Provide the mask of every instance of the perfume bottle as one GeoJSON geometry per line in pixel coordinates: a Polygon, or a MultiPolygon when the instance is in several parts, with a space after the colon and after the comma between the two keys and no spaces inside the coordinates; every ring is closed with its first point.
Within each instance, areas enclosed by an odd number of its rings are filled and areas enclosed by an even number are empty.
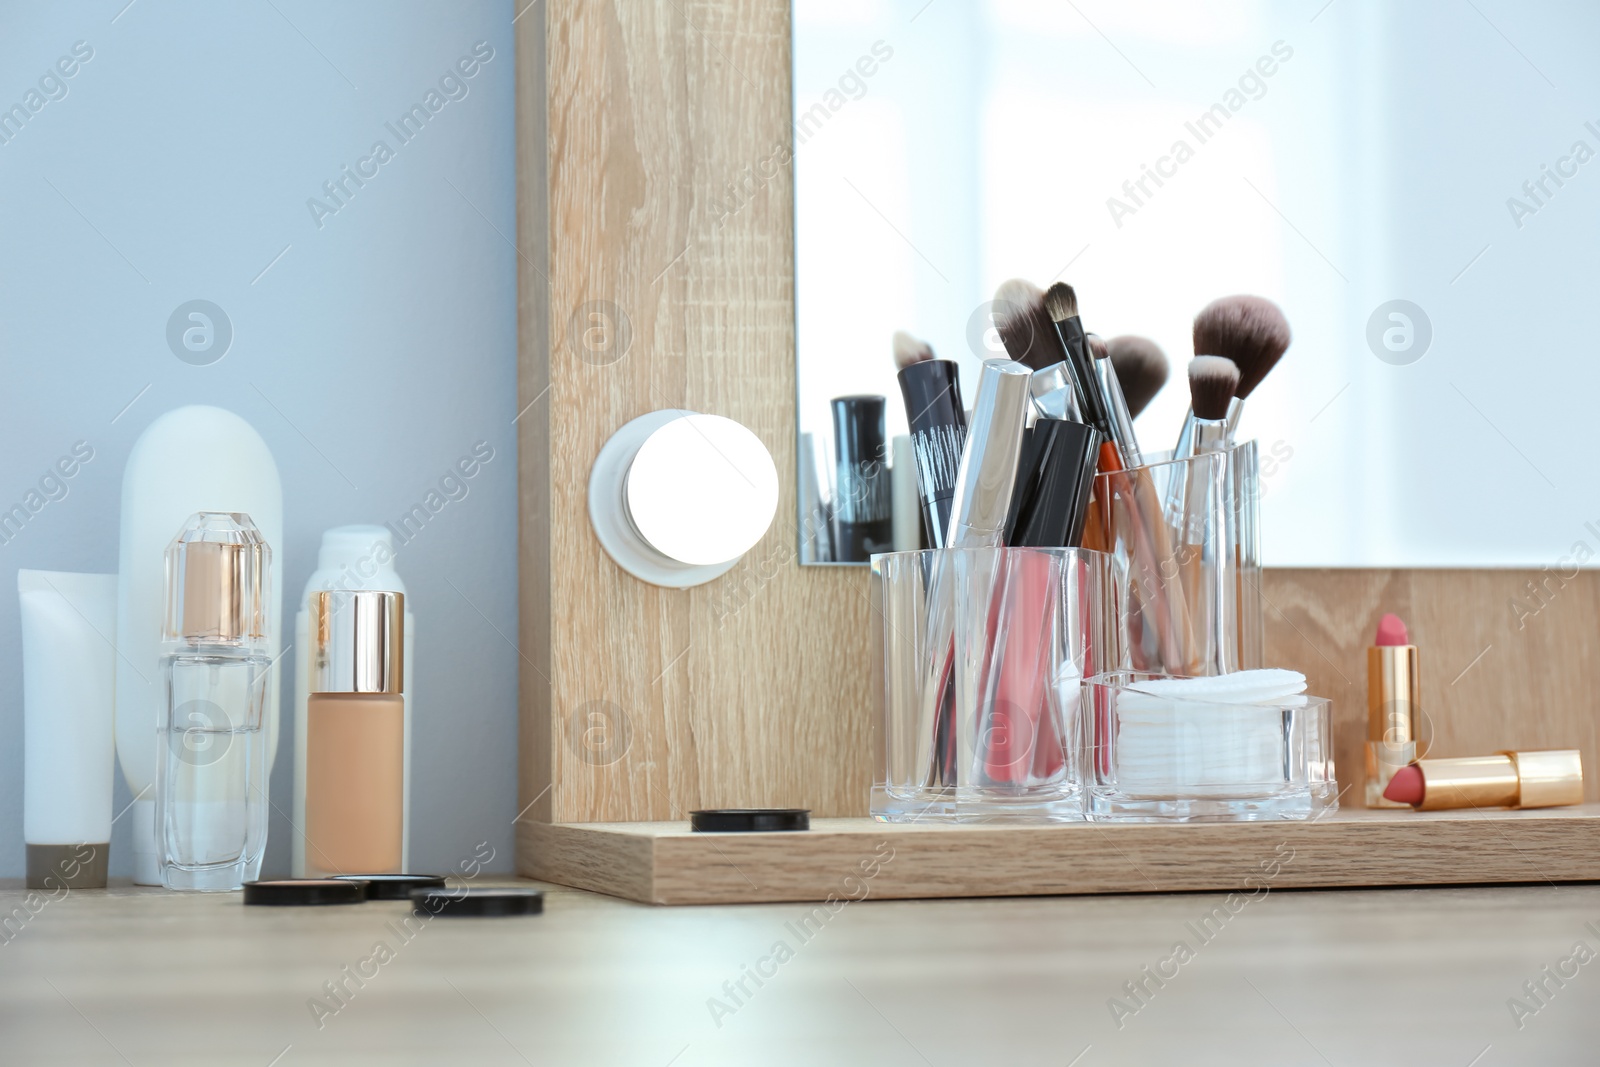
{"type": "Polygon", "coordinates": [[[268,808],[265,703],[270,666],[268,649],[271,550],[247,514],[203,511],[191,517],[166,550],[167,603],[163,627],[162,670],[166,696],[158,731],[157,788],[157,834],[163,885],[177,890],[228,891],[258,877],[266,840],[268,808]]]}
{"type": "Polygon", "coordinates": [[[404,839],[405,704],[403,695],[405,598],[399,591],[315,591],[310,598],[311,677],[306,716],[305,870],[308,876],[401,873],[404,839]]]}

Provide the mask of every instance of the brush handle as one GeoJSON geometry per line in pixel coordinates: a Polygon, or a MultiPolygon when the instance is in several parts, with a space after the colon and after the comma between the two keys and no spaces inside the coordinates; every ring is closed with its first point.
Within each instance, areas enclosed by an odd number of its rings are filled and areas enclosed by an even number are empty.
{"type": "Polygon", "coordinates": [[[1107,404],[1107,416],[1113,439],[1121,452],[1124,465],[1130,468],[1143,466],[1144,462],[1138,445],[1131,415],[1113,365],[1108,358],[1094,360],[1094,371],[1107,404]]]}
{"type": "MultiPolygon", "coordinates": [[[[1164,516],[1162,499],[1149,468],[1123,469],[1114,444],[1102,445],[1101,475],[1112,475],[1101,483],[1110,486],[1110,499],[1099,499],[1103,494],[1095,493],[1101,534],[1092,545],[1090,535],[1085,535],[1085,546],[1115,552],[1118,528],[1125,531],[1129,569],[1130,603],[1128,607],[1130,637],[1153,631],[1156,648],[1128,647],[1135,669],[1178,672],[1190,662],[1189,618],[1181,583],[1173,581],[1177,565],[1172,530],[1164,516]],[[1174,569],[1174,574],[1163,574],[1164,569],[1174,569]]],[[[1179,489],[1181,514],[1183,489],[1179,489]]]]}

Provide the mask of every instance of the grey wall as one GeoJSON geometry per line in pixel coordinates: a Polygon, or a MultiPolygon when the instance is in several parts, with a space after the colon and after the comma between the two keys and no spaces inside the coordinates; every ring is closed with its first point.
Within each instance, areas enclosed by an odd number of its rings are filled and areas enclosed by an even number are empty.
{"type": "MultiPolygon", "coordinates": [[[[132,441],[160,413],[189,402],[222,405],[251,421],[272,448],[284,480],[286,517],[280,585],[297,596],[313,567],[321,530],[336,524],[398,521],[479,441],[495,456],[397,555],[417,620],[412,867],[444,871],[487,841],[497,850],[491,869],[509,870],[516,801],[515,302],[512,9],[508,0],[326,4],[318,0],[229,3],[99,0],[76,4],[0,3],[0,106],[36,104],[22,125],[0,128],[0,507],[17,503],[74,441],[88,441],[95,457],[0,550],[0,877],[22,874],[22,718],[16,568],[115,571],[121,472],[132,441]],[[198,366],[178,359],[167,342],[168,317],[194,298],[215,302],[232,322],[232,344],[217,362],[198,366]],[[393,154],[333,213],[307,207],[346,164],[354,170],[381,139],[393,154]],[[387,128],[413,106],[443,103],[407,144],[387,128]],[[481,41],[494,53],[471,78],[439,83],[481,41]],[[47,77],[79,41],[94,54],[60,82],[47,77]]],[[[293,767],[288,695],[272,793],[287,811],[293,767]]],[[[292,827],[275,812],[265,870],[286,873],[292,827]]],[[[128,872],[126,819],[113,837],[113,873],[128,872]]],[[[118,808],[130,799],[118,773],[118,808]]]]}

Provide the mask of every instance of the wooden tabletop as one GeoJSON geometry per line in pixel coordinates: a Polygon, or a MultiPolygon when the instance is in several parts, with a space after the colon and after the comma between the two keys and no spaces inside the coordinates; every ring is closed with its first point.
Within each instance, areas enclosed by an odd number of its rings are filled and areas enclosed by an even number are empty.
{"type": "MultiPolygon", "coordinates": [[[[1593,1065],[1600,1040],[1600,962],[1576,962],[1575,944],[1600,953],[1600,885],[1346,891],[1265,890],[1254,900],[1214,893],[945,901],[856,901],[818,909],[802,904],[656,908],[550,886],[542,917],[412,920],[401,902],[309,909],[244,908],[237,895],[187,895],[129,887],[75,892],[6,927],[0,947],[0,1063],[79,1065],[539,1064],[700,1065],[1156,1065],[1593,1065]],[[1526,981],[1545,983],[1540,1001],[1526,994],[1526,981]],[[334,1000],[324,984],[342,982],[349,993],[334,1000]]],[[[27,905],[23,889],[2,888],[0,914],[27,905]]]]}

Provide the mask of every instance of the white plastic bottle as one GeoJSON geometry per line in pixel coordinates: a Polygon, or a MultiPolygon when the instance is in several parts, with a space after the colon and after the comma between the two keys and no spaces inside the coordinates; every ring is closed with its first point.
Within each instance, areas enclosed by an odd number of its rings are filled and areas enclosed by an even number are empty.
{"type": "MultiPolygon", "coordinates": [[[[325,530],[318,555],[318,563],[295,606],[295,752],[294,817],[296,827],[306,827],[307,715],[312,667],[309,603],[313,592],[347,590],[408,592],[394,567],[394,551],[390,529],[376,525],[348,525],[325,530]]],[[[410,834],[414,619],[408,596],[404,627],[403,672],[404,706],[403,807],[401,868],[408,871],[410,834]]],[[[292,846],[292,870],[295,877],[307,877],[306,840],[298,834],[292,846]]]]}

